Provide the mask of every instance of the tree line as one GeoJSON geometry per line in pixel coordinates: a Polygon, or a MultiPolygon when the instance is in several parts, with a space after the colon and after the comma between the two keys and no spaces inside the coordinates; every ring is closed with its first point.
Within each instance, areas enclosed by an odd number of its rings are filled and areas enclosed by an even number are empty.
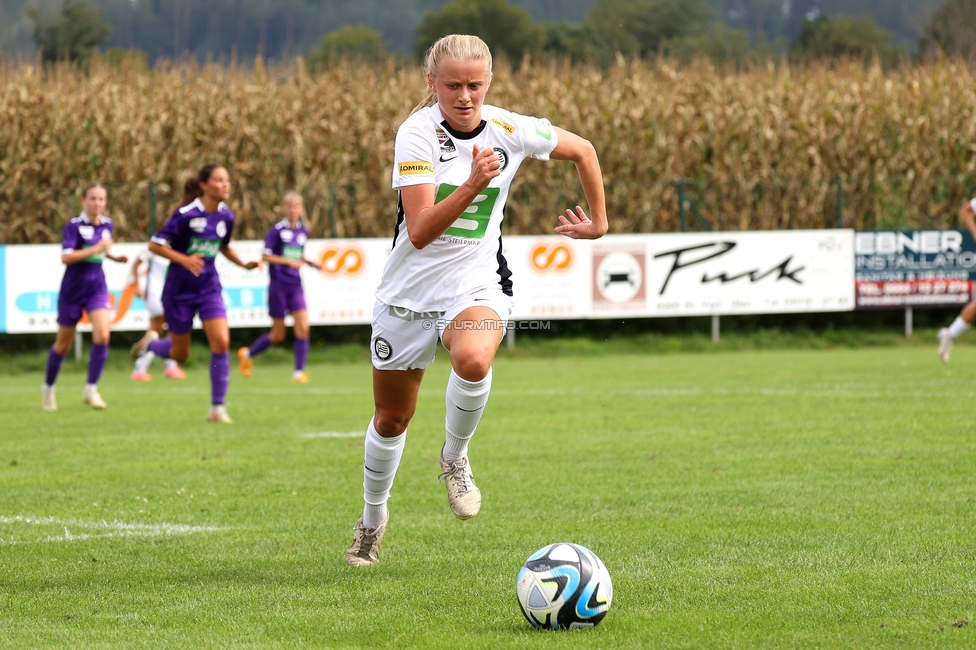
{"type": "MultiPolygon", "coordinates": [[[[768,0],[574,0],[578,10],[589,7],[581,22],[535,20],[529,10],[508,0],[452,0],[435,11],[426,11],[417,24],[410,54],[419,58],[433,40],[446,33],[475,33],[485,39],[493,51],[516,63],[526,57],[555,58],[606,65],[622,58],[653,58],[661,55],[681,62],[704,56],[721,63],[746,64],[788,56],[794,60],[846,58],[879,60],[888,67],[910,59],[913,53],[870,16],[855,17],[821,11],[817,0],[805,14],[792,38],[774,37],[764,27],[768,0]],[[758,20],[751,28],[729,26],[748,14],[758,20]]],[[[153,57],[162,52],[191,52],[204,58],[218,58],[228,53],[244,57],[252,53],[236,51],[236,43],[254,43],[257,56],[306,57],[313,67],[328,66],[345,59],[378,62],[404,54],[392,49],[386,34],[363,23],[349,24],[326,33],[316,45],[305,47],[305,21],[314,11],[336,11],[345,0],[285,0],[279,3],[268,0],[213,0],[207,3],[192,3],[185,0],[120,0],[122,5],[108,3],[109,20],[83,0],[66,0],[56,15],[33,7],[27,11],[39,51],[44,60],[86,60],[115,34],[113,42],[125,42],[153,57]],[[166,15],[171,19],[171,30],[163,29],[166,15]],[[129,33],[120,41],[118,30],[129,33]],[[172,36],[172,45],[160,40],[172,36]]],[[[940,53],[967,58],[976,56],[976,3],[972,0],[944,0],[923,26],[914,56],[929,57],[940,53]]],[[[781,19],[793,14],[793,1],[778,1],[781,19]]],[[[389,3],[388,9],[403,8],[404,28],[411,13],[402,1],[389,3]]],[[[358,0],[364,10],[375,9],[373,0],[358,0]]]]}

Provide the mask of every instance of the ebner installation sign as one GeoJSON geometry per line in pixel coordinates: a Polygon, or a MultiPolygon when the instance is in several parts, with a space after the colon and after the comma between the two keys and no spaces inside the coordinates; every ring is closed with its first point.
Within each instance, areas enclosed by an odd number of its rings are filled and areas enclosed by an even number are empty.
{"type": "Polygon", "coordinates": [[[931,307],[961,305],[970,301],[976,281],[976,245],[968,231],[952,230],[921,230],[917,231],[856,231],[855,236],[855,263],[856,307],[860,309],[875,309],[913,307],[931,307]]]}

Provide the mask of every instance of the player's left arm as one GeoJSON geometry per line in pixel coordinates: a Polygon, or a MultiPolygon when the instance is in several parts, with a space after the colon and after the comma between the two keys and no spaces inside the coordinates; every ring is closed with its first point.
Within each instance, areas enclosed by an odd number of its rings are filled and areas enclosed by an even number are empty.
{"type": "Polygon", "coordinates": [[[603,236],[608,231],[608,223],[602,172],[596,150],[588,140],[558,127],[554,127],[557,135],[557,144],[550,155],[550,159],[571,161],[575,163],[583,190],[590,212],[589,217],[580,205],[574,210],[566,209],[566,216],[559,215],[560,225],[555,228],[555,232],[574,239],[595,239],[603,236]]]}
{"type": "Polygon", "coordinates": [[[262,262],[256,261],[243,262],[237,253],[227,244],[220,246],[220,252],[230,261],[236,265],[247,270],[250,270],[263,268],[262,262]]]}
{"type": "Polygon", "coordinates": [[[117,256],[110,253],[111,252],[106,252],[105,255],[106,258],[119,263],[128,263],[128,256],[124,255],[117,256]]]}

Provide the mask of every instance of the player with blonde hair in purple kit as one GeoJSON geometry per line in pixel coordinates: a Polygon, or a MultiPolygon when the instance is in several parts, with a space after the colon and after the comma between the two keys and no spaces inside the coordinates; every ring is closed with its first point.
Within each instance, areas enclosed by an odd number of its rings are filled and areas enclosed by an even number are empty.
{"type": "Polygon", "coordinates": [[[301,384],[309,383],[305,371],[310,345],[310,331],[305,300],[299,271],[305,264],[321,271],[322,265],[304,257],[304,247],[308,239],[308,230],[300,220],[305,208],[302,196],[296,192],[289,192],[283,197],[282,208],[285,217],[267,232],[262,260],[270,265],[270,282],[268,290],[268,309],[273,322],[271,332],[262,335],[249,347],[243,347],[238,350],[239,370],[246,379],[252,374],[253,358],[272,345],[280,344],[285,340],[286,332],[284,318],[290,312],[294,320],[294,354],[295,360],[293,381],[301,384]]]}
{"type": "Polygon", "coordinates": [[[55,343],[49,351],[42,391],[42,410],[53,411],[57,409],[55,384],[64,357],[71,348],[77,324],[86,310],[92,325],[92,344],[89,360],[87,382],[83,394],[83,401],[96,409],[103,409],[107,406],[97,390],[97,385],[107,359],[111,320],[110,313],[111,306],[102,265],[103,258],[122,263],[128,262],[127,256],[115,256],[111,254],[113,222],[102,214],[107,202],[107,192],[101,184],[92,183],[82,189],[82,213],[68,222],[63,229],[61,261],[66,265],[58,300],[58,330],[55,343]]]}
{"type": "Polygon", "coordinates": [[[595,149],[586,139],[552,125],[547,119],[526,116],[483,103],[492,79],[491,54],[486,44],[476,36],[450,35],[437,40],[427,53],[424,66],[428,91],[424,100],[397,130],[392,181],[399,197],[393,247],[376,292],[371,341],[374,412],[365,436],[364,509],[345,559],[349,565],[376,565],[388,518],[387,504],[426,367],[434,360],[438,337],[449,353],[452,368],[446,390],[445,442],[440,453],[441,478],[445,480],[450,509],[459,520],[476,516],[481,508],[481,492],[474,483],[467,449],[488,400],[492,379],[491,366],[513,306],[511,274],[502,252],[501,223],[510,185],[519,166],[527,158],[573,161],[593,218],[579,206],[560,217],[555,232],[576,239],[600,238],[608,229],[602,174],[595,149]]]}
{"type": "Polygon", "coordinates": [[[183,204],[151,239],[150,251],[171,261],[162,296],[163,309],[169,329],[168,338],[162,339],[151,329],[132,349],[132,356],[137,359],[148,351],[163,359],[172,358],[182,362],[189,356],[191,331],[194,316],[199,313],[211,352],[210,371],[212,391],[211,407],[207,420],[214,422],[231,423],[224,404],[230,375],[229,353],[230,337],[219,277],[215,265],[216,254],[220,253],[236,265],[249,270],[262,267],[259,261],[243,262],[229,245],[236,216],[224,202],[229,198],[231,186],[227,169],[215,163],[202,166],[195,178],[188,181],[184,189],[183,204]]]}

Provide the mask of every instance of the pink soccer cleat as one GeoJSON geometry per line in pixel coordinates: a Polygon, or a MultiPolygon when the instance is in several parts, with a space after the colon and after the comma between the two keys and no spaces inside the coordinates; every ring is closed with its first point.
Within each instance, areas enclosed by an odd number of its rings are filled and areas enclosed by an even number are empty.
{"type": "Polygon", "coordinates": [[[165,372],[166,377],[177,380],[182,380],[186,378],[185,372],[177,365],[173,365],[166,367],[165,372]]]}
{"type": "Polygon", "coordinates": [[[131,375],[131,380],[139,382],[150,382],[152,379],[151,375],[145,371],[134,371],[131,375]]]}

